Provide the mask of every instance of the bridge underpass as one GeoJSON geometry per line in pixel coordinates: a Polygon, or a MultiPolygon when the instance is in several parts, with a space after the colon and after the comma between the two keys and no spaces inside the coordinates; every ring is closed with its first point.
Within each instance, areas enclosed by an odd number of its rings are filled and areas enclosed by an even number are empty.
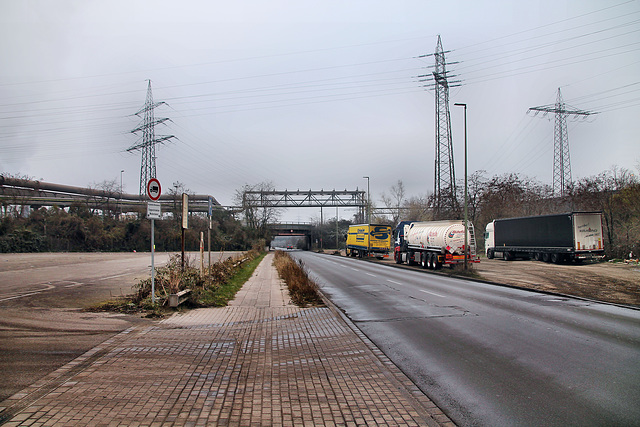
{"type": "Polygon", "coordinates": [[[313,244],[312,235],[315,230],[315,226],[310,223],[275,223],[267,225],[272,234],[271,242],[269,244],[270,249],[299,249],[306,250],[311,249],[313,244]]]}

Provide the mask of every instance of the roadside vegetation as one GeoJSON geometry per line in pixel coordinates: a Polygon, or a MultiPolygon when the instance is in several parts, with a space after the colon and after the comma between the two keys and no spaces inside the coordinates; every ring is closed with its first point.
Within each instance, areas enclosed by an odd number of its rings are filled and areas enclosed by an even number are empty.
{"type": "MultiPolygon", "coordinates": [[[[468,178],[468,216],[475,229],[478,251],[482,252],[484,227],[493,219],[563,213],[573,211],[599,211],[603,213],[604,245],[607,259],[629,259],[629,253],[640,254],[640,181],[637,171],[614,167],[596,175],[582,178],[570,184],[564,196],[558,196],[549,185],[520,174],[512,173],[490,176],[483,170],[472,172],[468,178]]],[[[150,223],[143,212],[119,212],[116,202],[118,192],[114,181],[96,185],[98,189],[112,190],[113,197],[106,200],[87,199],[66,209],[55,207],[32,207],[18,196],[5,198],[0,201],[0,252],[91,251],[148,251],[150,247],[150,223]]],[[[269,224],[277,222],[282,212],[280,208],[264,207],[263,198],[258,191],[275,190],[272,183],[265,182],[246,186],[236,192],[236,206],[241,207],[241,218],[231,211],[221,209],[212,211],[211,250],[249,250],[261,239],[270,240],[269,224]]],[[[435,214],[433,194],[407,195],[402,180],[397,180],[380,197],[386,213],[378,215],[375,201],[370,201],[371,223],[395,225],[402,220],[422,221],[444,219],[462,219],[464,182],[458,179],[454,200],[435,214]]],[[[181,208],[178,195],[189,192],[181,183],[175,183],[168,193],[176,201],[168,204],[165,219],[155,221],[157,251],[178,251],[181,247],[181,208]]],[[[309,237],[315,249],[326,250],[343,249],[348,225],[366,222],[362,211],[350,218],[315,219],[309,237]]],[[[189,214],[189,228],[185,233],[185,250],[190,251],[198,250],[200,232],[206,232],[209,224],[205,214],[189,214]]]]}
{"type": "Polygon", "coordinates": [[[180,307],[194,308],[203,307],[219,307],[226,306],[234,297],[237,292],[250,277],[267,253],[257,250],[251,250],[241,255],[216,262],[206,269],[203,275],[190,259],[186,257],[183,271],[181,264],[181,255],[177,254],[171,257],[166,265],[157,269],[155,277],[155,289],[156,303],[152,303],[151,288],[151,278],[142,280],[134,285],[134,294],[108,301],[89,308],[88,311],[115,311],[129,313],[144,312],[149,317],[161,317],[168,313],[172,313],[176,310],[168,307],[169,296],[185,290],[190,290],[187,300],[180,307]]]}
{"type": "MultiPolygon", "coordinates": [[[[121,212],[116,203],[118,191],[114,190],[112,181],[97,185],[98,189],[112,190],[113,198],[100,200],[89,198],[85,201],[78,201],[68,208],[52,207],[32,207],[18,196],[0,199],[0,253],[41,252],[111,252],[150,251],[150,222],[146,217],[146,208],[136,212],[121,212]]],[[[223,209],[213,209],[211,221],[211,249],[215,251],[246,251],[268,237],[266,227],[259,228],[246,225],[231,212],[223,209]]],[[[180,251],[182,246],[182,212],[179,198],[182,192],[191,193],[181,183],[174,183],[175,188],[169,189],[169,195],[175,199],[174,203],[163,204],[164,219],[155,220],[155,251],[164,252],[180,251]]],[[[185,251],[199,251],[201,232],[207,233],[210,224],[206,213],[189,213],[189,228],[185,230],[185,251]]]]}
{"type": "Polygon", "coordinates": [[[322,306],[324,303],[318,291],[318,286],[309,276],[304,264],[301,260],[297,262],[292,259],[288,253],[281,251],[275,251],[274,264],[281,278],[287,285],[291,299],[297,305],[301,307],[316,306],[322,306]]]}
{"type": "MultiPolygon", "coordinates": [[[[638,177],[639,165],[636,172],[615,166],[594,176],[582,178],[572,183],[564,196],[554,195],[552,187],[520,174],[508,173],[490,177],[482,170],[471,173],[468,178],[468,218],[474,226],[479,254],[484,246],[483,235],[486,224],[495,219],[563,213],[574,211],[598,211],[603,213],[603,223],[604,245],[607,259],[628,259],[629,252],[640,253],[640,181],[638,177]]],[[[443,209],[437,217],[430,207],[434,204],[433,195],[407,197],[403,181],[399,180],[381,197],[385,207],[391,214],[391,219],[380,217],[372,218],[372,222],[395,225],[402,220],[424,221],[443,219],[463,219],[464,181],[458,180],[455,208],[443,209]]]]}
{"type": "Polygon", "coordinates": [[[484,280],[481,274],[478,273],[475,268],[474,263],[468,263],[468,268],[469,269],[465,270],[463,265],[456,265],[449,268],[444,268],[439,270],[439,273],[452,277],[461,277],[465,278],[474,279],[484,280]]]}

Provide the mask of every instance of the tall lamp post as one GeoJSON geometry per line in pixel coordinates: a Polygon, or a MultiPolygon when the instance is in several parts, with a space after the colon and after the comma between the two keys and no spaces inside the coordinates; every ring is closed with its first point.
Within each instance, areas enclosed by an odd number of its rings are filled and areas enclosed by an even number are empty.
{"type": "Polygon", "coordinates": [[[362,178],[367,179],[367,223],[369,224],[371,223],[370,208],[371,210],[370,201],[370,177],[366,176],[365,176],[362,178]]]}
{"type": "Polygon", "coordinates": [[[124,170],[121,170],[121,178],[120,195],[120,209],[121,211],[120,213],[122,216],[123,212],[122,204],[123,186],[123,176],[124,170]]]}
{"type": "Polygon", "coordinates": [[[470,254],[468,246],[468,191],[467,168],[467,104],[463,103],[456,103],[453,105],[464,107],[464,221],[465,233],[464,248],[465,246],[464,269],[467,270],[468,268],[468,258],[470,254]]]}

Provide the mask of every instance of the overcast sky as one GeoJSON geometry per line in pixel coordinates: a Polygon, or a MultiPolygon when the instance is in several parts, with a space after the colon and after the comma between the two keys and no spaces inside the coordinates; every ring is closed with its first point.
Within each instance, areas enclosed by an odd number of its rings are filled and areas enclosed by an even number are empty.
{"type": "MultiPolygon", "coordinates": [[[[611,0],[453,1],[400,0],[306,1],[302,0],[56,1],[0,0],[0,171],[61,184],[87,186],[123,177],[124,192],[138,193],[141,155],[125,151],[139,141],[130,131],[140,124],[136,112],[144,105],[149,78],[152,82],[154,100],[169,104],[156,109],[156,117],[168,117],[172,121],[156,128],[156,135],[175,135],[178,139],[157,148],[157,174],[165,192],[177,180],[195,193],[213,195],[222,205],[233,205],[235,191],[246,185],[270,180],[277,189],[365,189],[369,175],[372,197],[381,206],[380,195],[401,179],[410,197],[433,192],[435,139],[435,102],[433,90],[422,87],[417,76],[432,72],[433,57],[418,58],[435,51],[437,35],[441,35],[449,70],[462,83],[449,93],[457,178],[463,177],[463,111],[452,103],[467,103],[469,172],[486,169],[488,177],[512,172],[552,184],[554,117],[526,114],[529,107],[554,104],[559,87],[568,106],[599,113],[581,120],[567,119],[573,180],[598,174],[616,165],[638,172],[640,153],[640,1],[611,0]]],[[[320,214],[293,212],[289,219],[305,221],[320,214]]]]}

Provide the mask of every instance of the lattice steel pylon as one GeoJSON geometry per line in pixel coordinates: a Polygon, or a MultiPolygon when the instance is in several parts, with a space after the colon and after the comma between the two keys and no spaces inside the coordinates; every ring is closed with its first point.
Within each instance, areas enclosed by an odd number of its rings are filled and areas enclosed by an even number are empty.
{"type": "Polygon", "coordinates": [[[573,108],[568,110],[563,100],[560,88],[558,88],[556,101],[555,105],[532,107],[527,111],[550,113],[555,113],[554,140],[553,182],[553,194],[559,196],[565,196],[572,187],[573,184],[571,172],[570,155],[566,119],[568,115],[579,116],[588,116],[596,113],[573,108]]]}
{"type": "Polygon", "coordinates": [[[153,102],[151,83],[149,79],[145,106],[136,113],[137,116],[142,117],[142,123],[130,132],[133,133],[142,132],[142,136],[141,141],[126,150],[130,152],[137,150],[141,150],[141,161],[140,184],[139,193],[141,197],[145,196],[147,191],[146,188],[149,179],[156,178],[156,145],[176,137],[172,135],[160,136],[155,136],[155,125],[163,123],[169,120],[169,118],[162,118],[156,119],[154,116],[154,109],[166,102],[153,102]]]}
{"type": "Polygon", "coordinates": [[[445,54],[443,50],[440,34],[438,36],[435,54],[435,69],[433,75],[435,90],[435,160],[434,183],[434,214],[438,217],[445,213],[457,212],[459,206],[457,199],[453,150],[449,104],[449,87],[457,86],[457,82],[449,82],[449,77],[446,68],[445,54]]]}

